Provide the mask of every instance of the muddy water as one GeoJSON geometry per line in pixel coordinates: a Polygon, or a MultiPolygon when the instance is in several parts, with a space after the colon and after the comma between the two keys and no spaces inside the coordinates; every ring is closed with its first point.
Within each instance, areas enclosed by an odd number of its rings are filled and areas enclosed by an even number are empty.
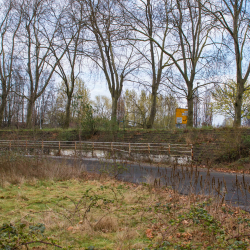
{"type": "Polygon", "coordinates": [[[106,159],[101,160],[92,158],[82,158],[52,157],[57,160],[61,161],[72,167],[84,167],[85,171],[103,174],[104,173],[123,181],[135,183],[144,183],[161,188],[170,187],[177,192],[186,195],[194,193],[201,195],[206,195],[212,197],[216,197],[221,204],[227,202],[234,206],[238,206],[247,211],[250,212],[250,175],[225,173],[212,171],[208,169],[200,169],[192,165],[184,166],[180,166],[177,164],[172,164],[167,167],[158,167],[157,164],[148,164],[140,163],[142,164],[130,163],[125,161],[113,159],[105,160],[106,159]]]}

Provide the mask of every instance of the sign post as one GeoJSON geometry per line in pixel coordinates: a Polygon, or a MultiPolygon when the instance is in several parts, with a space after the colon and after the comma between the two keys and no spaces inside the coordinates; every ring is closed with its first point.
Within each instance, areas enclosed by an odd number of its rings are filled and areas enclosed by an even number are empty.
{"type": "Polygon", "coordinates": [[[178,108],[176,110],[176,120],[175,118],[176,127],[180,128],[186,126],[187,122],[188,113],[188,109],[178,108]]]}

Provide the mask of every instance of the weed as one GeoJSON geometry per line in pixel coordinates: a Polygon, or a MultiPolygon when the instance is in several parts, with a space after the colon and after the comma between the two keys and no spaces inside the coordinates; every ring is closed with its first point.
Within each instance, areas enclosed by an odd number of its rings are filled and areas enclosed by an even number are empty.
{"type": "Polygon", "coordinates": [[[27,247],[29,244],[40,243],[47,245],[51,245],[59,248],[63,248],[55,243],[55,241],[48,238],[43,235],[45,228],[44,224],[39,223],[33,226],[31,226],[27,227],[26,224],[22,223],[16,223],[15,225],[11,224],[3,224],[0,228],[0,245],[1,249],[9,250],[20,249],[22,245],[27,247]]]}
{"type": "Polygon", "coordinates": [[[124,164],[119,162],[116,162],[116,160],[114,160],[110,162],[109,161],[107,158],[104,163],[104,161],[101,162],[101,166],[102,166],[100,170],[98,171],[102,174],[105,174],[111,177],[112,178],[116,178],[123,173],[124,173],[128,171],[128,167],[124,164]]]}
{"type": "MultiPolygon", "coordinates": [[[[199,170],[193,166],[179,168],[175,162],[168,179],[164,173],[167,169],[160,170],[156,168],[154,174],[140,167],[148,183],[140,185],[121,182],[111,179],[89,174],[78,168],[70,168],[65,165],[58,165],[40,158],[32,159],[11,154],[2,156],[0,164],[0,175],[4,175],[1,186],[0,207],[0,218],[11,237],[6,237],[6,231],[4,231],[5,244],[3,248],[8,244],[19,244],[37,246],[47,243],[54,244],[67,248],[84,249],[183,249],[245,249],[249,246],[250,222],[250,215],[237,208],[224,203],[227,187],[225,183],[210,178],[209,168],[206,176],[201,176],[199,170]],[[186,181],[190,189],[185,196],[179,194],[180,187],[186,181]],[[201,195],[203,191],[211,196],[201,195]],[[195,194],[196,190],[200,190],[200,195],[195,194]],[[211,194],[216,194],[216,198],[211,194]]],[[[246,195],[246,205],[249,186],[243,177],[237,177],[235,184],[235,195],[246,195]]],[[[106,170],[114,176],[118,176],[118,165],[109,164],[106,170]]],[[[52,249],[55,245],[47,245],[48,249],[52,249]]],[[[122,166],[120,171],[125,171],[122,166]]]]}
{"type": "Polygon", "coordinates": [[[84,166],[80,167],[70,167],[66,164],[57,162],[50,159],[42,158],[30,158],[12,153],[4,154],[0,157],[0,187],[4,187],[9,184],[16,185],[23,183],[26,181],[32,182],[36,182],[38,180],[66,180],[74,178],[85,179],[84,172],[84,166]]]}

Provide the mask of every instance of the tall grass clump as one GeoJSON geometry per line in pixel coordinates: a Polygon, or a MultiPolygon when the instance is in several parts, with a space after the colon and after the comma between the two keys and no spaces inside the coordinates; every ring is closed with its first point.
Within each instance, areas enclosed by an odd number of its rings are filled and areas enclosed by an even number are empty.
{"type": "Polygon", "coordinates": [[[84,178],[85,174],[85,170],[84,166],[70,166],[63,162],[59,162],[50,158],[40,157],[29,157],[20,155],[10,152],[5,152],[0,154],[0,186],[3,187],[8,184],[18,185],[18,184],[31,181],[42,180],[55,180],[53,181],[68,180],[74,178],[84,178]]]}

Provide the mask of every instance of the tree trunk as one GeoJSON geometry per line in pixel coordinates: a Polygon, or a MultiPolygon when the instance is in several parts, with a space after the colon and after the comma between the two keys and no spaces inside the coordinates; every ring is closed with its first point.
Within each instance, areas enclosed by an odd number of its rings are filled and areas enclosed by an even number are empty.
{"type": "Polygon", "coordinates": [[[188,88],[188,95],[187,99],[188,103],[188,114],[187,123],[187,127],[191,127],[189,128],[193,127],[193,92],[192,88],[188,88]]]}
{"type": "Polygon", "coordinates": [[[117,109],[118,97],[116,96],[114,97],[112,97],[112,106],[111,121],[111,128],[112,130],[116,130],[117,120],[117,109]]]}
{"type": "Polygon", "coordinates": [[[9,110],[8,117],[8,127],[11,127],[12,117],[12,113],[11,104],[9,101],[9,103],[8,107],[9,105],[8,110],[9,110]]]}
{"type": "Polygon", "coordinates": [[[28,128],[32,128],[32,115],[35,101],[32,99],[31,98],[28,102],[27,112],[26,127],[28,128]]]}
{"type": "Polygon", "coordinates": [[[2,101],[0,107],[0,125],[2,128],[4,116],[4,111],[6,107],[7,101],[7,94],[3,94],[2,97],[2,101]]]}
{"type": "Polygon", "coordinates": [[[150,117],[149,117],[146,127],[148,128],[146,129],[151,129],[153,126],[156,113],[157,109],[156,107],[157,103],[156,104],[157,98],[157,92],[155,88],[156,87],[152,87],[151,103],[150,117]]]}
{"type": "Polygon", "coordinates": [[[68,96],[68,98],[66,108],[66,114],[64,126],[64,129],[68,129],[69,127],[71,115],[70,116],[70,111],[71,105],[72,95],[68,96]]]}
{"type": "Polygon", "coordinates": [[[240,127],[241,125],[241,119],[242,113],[241,115],[242,105],[242,101],[244,90],[244,84],[241,82],[237,82],[237,91],[236,100],[234,106],[235,110],[234,127],[240,127]]]}

